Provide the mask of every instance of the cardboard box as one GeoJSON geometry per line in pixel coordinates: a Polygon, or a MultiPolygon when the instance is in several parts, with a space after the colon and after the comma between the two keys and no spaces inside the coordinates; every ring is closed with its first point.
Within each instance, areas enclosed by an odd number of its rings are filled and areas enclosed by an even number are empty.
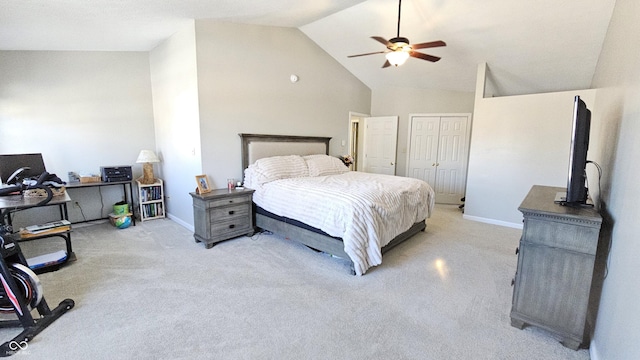
{"type": "Polygon", "coordinates": [[[116,222],[119,218],[126,217],[131,217],[132,215],[132,213],[119,214],[110,213],[109,216],[110,223],[114,226],[118,227],[118,225],[116,222]]]}
{"type": "Polygon", "coordinates": [[[94,183],[101,182],[101,176],[81,176],[80,179],[80,183],[94,183]]]}

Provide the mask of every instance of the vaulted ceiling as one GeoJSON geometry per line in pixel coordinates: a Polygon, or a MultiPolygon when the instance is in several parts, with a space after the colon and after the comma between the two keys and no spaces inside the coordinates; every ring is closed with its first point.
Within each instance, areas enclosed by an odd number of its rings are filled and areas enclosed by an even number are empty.
{"type": "Polygon", "coordinates": [[[412,58],[400,67],[380,68],[385,60],[383,54],[352,58],[347,55],[383,51],[385,47],[369,37],[378,36],[388,39],[397,35],[398,0],[334,0],[312,1],[286,0],[144,0],[126,1],[104,0],[56,0],[46,1],[0,0],[0,50],[149,51],[174,33],[190,19],[215,19],[223,21],[298,28],[346,68],[372,89],[384,87],[404,87],[474,92],[477,65],[484,62],[488,64],[492,81],[499,94],[506,95],[559,91],[589,88],[616,0],[483,0],[403,0],[400,34],[415,43],[442,40],[448,43],[446,47],[420,50],[443,58],[435,63],[412,58]]]}

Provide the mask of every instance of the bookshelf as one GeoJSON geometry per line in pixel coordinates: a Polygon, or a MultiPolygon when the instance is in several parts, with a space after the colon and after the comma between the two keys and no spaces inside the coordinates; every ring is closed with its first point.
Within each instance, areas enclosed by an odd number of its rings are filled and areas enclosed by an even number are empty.
{"type": "Polygon", "coordinates": [[[149,220],[161,218],[165,218],[165,210],[164,195],[163,180],[156,178],[154,183],[150,184],[142,184],[140,180],[136,180],[138,187],[138,195],[140,211],[140,218],[142,222],[149,220]]]}

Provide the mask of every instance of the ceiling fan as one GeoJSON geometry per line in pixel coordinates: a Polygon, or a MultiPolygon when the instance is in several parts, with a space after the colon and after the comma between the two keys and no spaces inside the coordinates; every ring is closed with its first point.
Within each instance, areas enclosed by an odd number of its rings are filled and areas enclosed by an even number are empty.
{"type": "Polygon", "coordinates": [[[410,57],[421,59],[433,62],[438,62],[441,58],[436,56],[425,54],[413,50],[445,46],[447,44],[443,41],[435,41],[416,44],[410,44],[409,39],[400,36],[401,1],[401,0],[399,0],[398,20],[397,31],[397,36],[388,40],[378,36],[370,37],[386,46],[387,50],[375,52],[353,55],[347,56],[350,58],[385,53],[387,59],[382,67],[383,69],[392,65],[397,66],[401,65],[410,57]]]}

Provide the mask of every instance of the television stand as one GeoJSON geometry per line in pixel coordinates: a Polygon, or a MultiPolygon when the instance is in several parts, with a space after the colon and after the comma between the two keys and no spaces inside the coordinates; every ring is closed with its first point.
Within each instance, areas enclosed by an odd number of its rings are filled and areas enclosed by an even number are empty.
{"type": "Polygon", "coordinates": [[[511,325],[520,329],[528,325],[539,327],[556,335],[564,346],[575,350],[582,346],[588,346],[588,337],[591,323],[587,321],[588,314],[595,260],[602,220],[600,214],[592,208],[561,206],[550,201],[561,188],[535,185],[530,191],[518,209],[523,213],[524,221],[523,233],[517,251],[518,261],[514,284],[511,314],[511,325]]]}

